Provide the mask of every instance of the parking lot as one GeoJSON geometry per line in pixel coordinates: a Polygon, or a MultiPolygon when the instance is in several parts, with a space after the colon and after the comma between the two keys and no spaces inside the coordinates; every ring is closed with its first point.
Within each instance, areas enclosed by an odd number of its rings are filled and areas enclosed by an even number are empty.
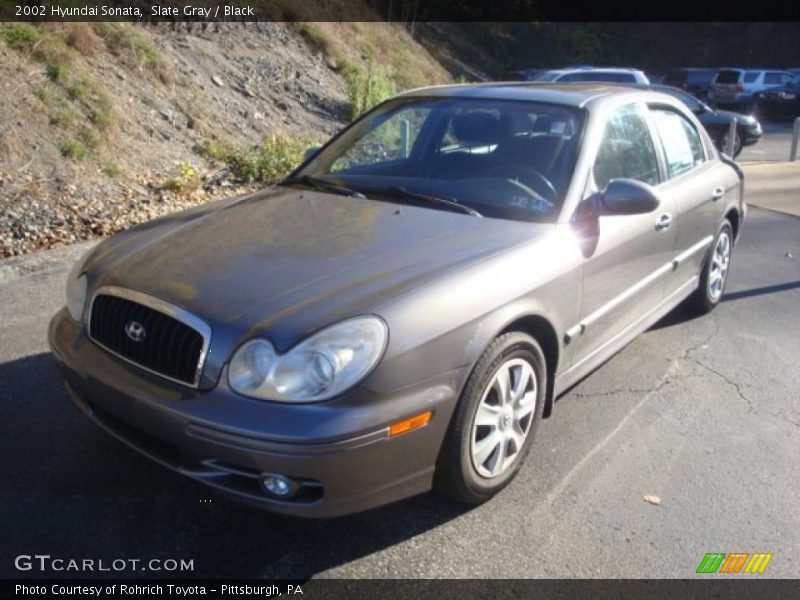
{"type": "Polygon", "coordinates": [[[789,150],[791,146],[793,127],[793,121],[789,119],[777,121],[761,119],[761,123],[764,134],[763,138],[755,145],[745,147],[736,159],[740,161],[786,161],[789,157],[789,150]]]}
{"type": "MultiPolygon", "coordinates": [[[[679,310],[662,321],[559,400],[552,418],[542,424],[527,466],[504,494],[471,511],[430,494],[360,515],[329,521],[301,521],[257,511],[209,495],[208,490],[149,461],[101,432],[71,407],[46,346],[47,319],[63,304],[62,288],[70,264],[86,247],[82,245],[6,261],[0,271],[5,320],[0,324],[0,397],[5,414],[0,427],[5,483],[0,494],[4,515],[0,576],[17,577],[13,556],[38,553],[57,557],[194,559],[194,571],[181,576],[327,577],[691,577],[706,552],[773,552],[768,574],[774,577],[800,577],[797,449],[800,445],[800,395],[797,391],[796,358],[800,352],[800,239],[798,218],[753,207],[736,251],[727,293],[721,306],[707,318],[691,319],[679,310]],[[644,495],[658,496],[660,506],[643,501],[644,495]]],[[[125,572],[129,576],[162,574],[125,572]]]]}

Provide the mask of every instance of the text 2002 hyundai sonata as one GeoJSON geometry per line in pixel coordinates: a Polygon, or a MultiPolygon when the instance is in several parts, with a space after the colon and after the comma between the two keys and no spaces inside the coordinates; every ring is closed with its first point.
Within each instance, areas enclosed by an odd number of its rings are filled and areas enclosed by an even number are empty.
{"type": "Polygon", "coordinates": [[[745,218],[741,171],[718,153],[700,125],[678,100],[657,93],[594,85],[496,84],[432,88],[406,93],[377,107],[328,143],[280,185],[243,197],[225,200],[135,227],[100,244],[69,275],[67,304],[50,323],[50,341],[75,403],[103,428],[155,460],[234,497],[277,511],[306,516],[331,516],[357,511],[437,488],[468,504],[483,502],[509,483],[524,461],[540,418],[549,414],[555,398],[688,296],[699,311],[711,311],[723,294],[732,248],[745,218]]]}

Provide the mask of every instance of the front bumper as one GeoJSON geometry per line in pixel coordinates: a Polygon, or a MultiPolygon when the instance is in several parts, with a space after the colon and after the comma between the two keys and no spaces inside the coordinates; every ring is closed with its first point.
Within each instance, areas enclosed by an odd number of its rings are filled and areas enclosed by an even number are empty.
{"type": "Polygon", "coordinates": [[[458,396],[459,383],[466,373],[455,371],[388,396],[358,389],[350,394],[354,398],[311,405],[291,405],[248,399],[229,390],[224,372],[216,389],[201,391],[175,384],[116,359],[89,340],[84,330],[62,310],[50,321],[49,342],[73,402],[92,420],[120,440],[154,460],[238,500],[276,512],[307,517],[331,517],[361,511],[430,490],[436,459],[458,396]],[[299,494],[288,501],[268,496],[261,488],[258,477],[264,473],[288,475],[301,486],[299,494]],[[427,426],[395,437],[388,437],[389,424],[429,410],[434,414],[427,426]]]}

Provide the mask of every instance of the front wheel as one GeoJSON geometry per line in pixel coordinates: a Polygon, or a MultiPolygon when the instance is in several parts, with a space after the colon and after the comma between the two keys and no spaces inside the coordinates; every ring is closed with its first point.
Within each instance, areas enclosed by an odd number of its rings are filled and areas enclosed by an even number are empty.
{"type": "MultiPolygon", "coordinates": [[[[735,132],[734,143],[734,149],[732,158],[736,158],[741,152],[743,145],[742,135],[737,127],[735,132]]],[[[719,148],[721,152],[727,152],[728,146],[729,130],[727,130],[721,135],[719,143],[719,148]]]]}
{"type": "Polygon", "coordinates": [[[699,284],[690,301],[695,311],[702,315],[708,313],[718,305],[722,297],[726,285],[733,245],[733,234],[730,222],[726,219],[716,235],[701,272],[699,284]]]}
{"type": "Polygon", "coordinates": [[[508,485],[519,470],[529,450],[543,409],[547,384],[547,372],[544,354],[535,339],[521,332],[513,332],[497,337],[484,352],[469,378],[454,414],[437,463],[435,485],[438,490],[461,502],[474,505],[484,502],[508,485]]]}

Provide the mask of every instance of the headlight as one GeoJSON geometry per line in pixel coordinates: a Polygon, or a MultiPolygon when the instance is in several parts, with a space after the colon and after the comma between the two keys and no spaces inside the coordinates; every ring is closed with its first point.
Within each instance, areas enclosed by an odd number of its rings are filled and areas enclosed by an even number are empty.
{"type": "Polygon", "coordinates": [[[785,92],[784,92],[780,95],[782,99],[787,100],[795,100],[797,96],[795,93],[785,92]]]}
{"type": "Polygon", "coordinates": [[[93,252],[95,248],[93,247],[80,258],[74,265],[69,274],[66,289],[66,303],[69,314],[75,320],[80,322],[82,318],[87,294],[87,280],[86,276],[82,274],[86,261],[93,252]]]}
{"type": "Polygon", "coordinates": [[[76,263],[69,275],[66,288],[66,303],[69,314],[76,321],[80,322],[82,318],[87,294],[87,279],[85,275],[79,275],[83,266],[84,261],[82,260],[76,263]]]}
{"type": "Polygon", "coordinates": [[[229,365],[229,384],[233,390],[243,395],[260,399],[287,402],[312,402],[326,400],[347,390],[363,379],[374,367],[380,359],[386,344],[388,333],[385,323],[372,315],[347,320],[324,329],[301,343],[285,354],[278,355],[270,342],[264,339],[256,339],[246,342],[236,351],[229,365]]]}

